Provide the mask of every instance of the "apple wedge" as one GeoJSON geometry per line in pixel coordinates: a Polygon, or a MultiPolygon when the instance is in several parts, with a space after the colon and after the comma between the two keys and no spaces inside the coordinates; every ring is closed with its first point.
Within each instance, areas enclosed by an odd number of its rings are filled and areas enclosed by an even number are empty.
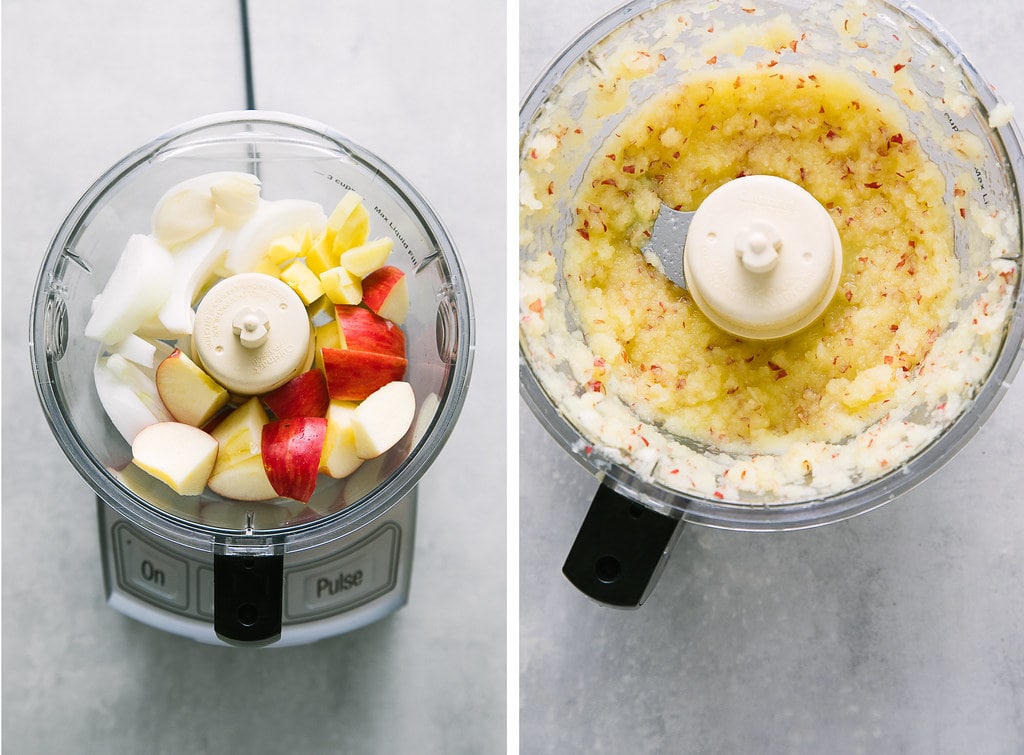
{"type": "Polygon", "coordinates": [[[384,266],[393,248],[393,240],[388,237],[382,237],[348,249],[339,255],[340,264],[356,276],[364,278],[374,271],[384,266]]]}
{"type": "Polygon", "coordinates": [[[399,325],[403,323],[408,313],[410,301],[405,273],[397,267],[386,265],[367,275],[362,282],[362,302],[378,315],[399,325]]]}
{"type": "Polygon", "coordinates": [[[242,273],[254,270],[273,242],[278,238],[294,234],[308,227],[314,236],[324,231],[326,220],[322,207],[315,202],[297,199],[284,199],[273,201],[260,200],[258,208],[238,231],[234,243],[226,256],[224,264],[230,273],[242,273]]]}
{"type": "Polygon", "coordinates": [[[357,456],[364,459],[371,459],[380,456],[399,442],[412,426],[416,410],[415,396],[411,386],[408,382],[396,381],[384,385],[359,404],[352,414],[352,425],[357,456]]]}
{"type": "Polygon", "coordinates": [[[211,474],[207,484],[212,491],[226,498],[241,501],[261,501],[275,499],[278,495],[271,485],[264,469],[261,454],[246,458],[232,465],[216,469],[211,474]]]}
{"type": "Polygon", "coordinates": [[[336,317],[339,330],[344,339],[346,348],[357,351],[374,352],[404,358],[406,345],[404,332],[399,326],[365,308],[351,305],[336,305],[336,317]]]}
{"type": "Polygon", "coordinates": [[[264,470],[261,451],[262,429],[269,419],[258,397],[253,397],[235,409],[212,428],[210,433],[219,443],[217,458],[208,482],[209,489],[227,498],[250,501],[271,499],[277,496],[264,470]]]}
{"type": "Polygon", "coordinates": [[[130,236],[122,253],[102,291],[94,300],[92,312],[84,331],[86,336],[108,345],[122,341],[158,312],[170,294],[173,277],[173,261],[170,252],[149,236],[135,234],[130,236]]]}
{"type": "Polygon", "coordinates": [[[407,365],[406,358],[382,353],[343,349],[323,348],[321,350],[328,390],[331,400],[361,401],[386,384],[403,379],[407,365]]]}
{"type": "Polygon", "coordinates": [[[323,371],[312,369],[300,374],[280,387],[262,396],[264,403],[279,419],[287,419],[305,417],[324,417],[328,410],[330,400],[323,371]]]}
{"type": "Polygon", "coordinates": [[[204,425],[222,408],[229,402],[229,395],[227,390],[214,381],[207,373],[177,348],[168,357],[161,361],[156,370],[155,383],[163,404],[174,418],[178,422],[197,427],[204,425]]]}
{"type": "Polygon", "coordinates": [[[358,403],[346,401],[331,401],[326,414],[327,426],[320,463],[320,471],[334,478],[344,478],[351,474],[364,462],[356,453],[355,438],[352,423],[352,417],[358,403]]]}
{"type": "Polygon", "coordinates": [[[322,417],[302,417],[271,422],[263,427],[261,448],[264,469],[272,487],[280,496],[307,503],[315,489],[328,421],[322,417]]]}
{"type": "Polygon", "coordinates": [[[323,353],[323,349],[328,348],[341,349],[347,347],[342,338],[341,333],[336,321],[333,321],[317,327],[314,332],[314,342],[315,346],[314,361],[314,367],[324,372],[323,353]]]}
{"type": "Polygon", "coordinates": [[[415,447],[426,433],[429,428],[439,406],[439,398],[436,393],[430,392],[422,400],[415,420],[411,439],[410,448],[415,447]]]}
{"type": "Polygon", "coordinates": [[[204,490],[217,458],[218,442],[212,436],[193,426],[176,422],[162,422],[148,426],[139,432],[132,443],[132,462],[142,470],[165,483],[180,495],[189,496],[199,495],[204,490]]]}

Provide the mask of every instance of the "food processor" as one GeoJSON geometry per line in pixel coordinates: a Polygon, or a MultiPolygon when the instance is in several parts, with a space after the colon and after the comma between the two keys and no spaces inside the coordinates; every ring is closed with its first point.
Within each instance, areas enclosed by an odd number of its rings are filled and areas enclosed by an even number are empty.
{"type": "MultiPolygon", "coordinates": [[[[865,0],[858,2],[775,0],[706,3],[672,0],[624,5],[596,22],[552,62],[523,100],[520,112],[520,376],[522,396],[549,434],[600,483],[562,570],[585,595],[613,607],[638,607],[647,599],[684,523],[751,532],[797,530],[842,521],[891,501],[938,470],[964,446],[995,408],[1020,365],[1024,323],[1020,308],[1022,141],[1010,113],[946,32],[910,3],[865,0]],[[940,171],[956,261],[953,314],[935,339],[926,369],[915,372],[881,417],[838,440],[746,449],[675,431],[643,414],[643,405],[611,390],[593,375],[599,359],[566,280],[566,247],[589,235],[575,202],[594,163],[620,157],[608,146],[630,129],[629,118],[666,91],[693,77],[713,74],[730,90],[749,74],[815,77],[815,72],[842,71],[896,111],[909,132],[898,139],[915,140],[940,171]]],[[[761,255],[802,245],[816,212],[802,206],[787,220],[789,202],[767,176],[755,176],[754,195],[710,209],[646,206],[637,210],[636,244],[613,253],[642,255],[650,267],[679,285],[676,296],[700,299],[702,315],[731,337],[784,345],[790,320],[805,328],[838,296],[833,260],[850,268],[833,233],[820,228],[818,284],[791,301],[803,279],[790,280],[767,298],[753,279],[777,272],[761,255]],[[724,235],[731,240],[710,268],[691,270],[724,235]],[[796,237],[774,234],[789,224],[796,237]],[[694,211],[680,221],[673,214],[680,209],[694,211]],[[686,289],[711,280],[704,292],[686,289]]],[[[717,190],[742,194],[751,178],[739,173],[717,190]]]]}
{"type": "MultiPolygon", "coordinates": [[[[244,111],[216,114],[178,126],[118,161],[86,191],[56,232],[39,273],[32,310],[31,349],[36,386],[47,420],[65,454],[96,494],[103,577],[109,604],[120,612],[160,629],[210,644],[286,646],[307,643],[360,628],[404,606],[409,592],[417,505],[417,482],[440,452],[457,419],[465,397],[473,356],[474,321],[468,285],[455,247],[440,219],[413,186],[382,159],[323,124],[281,112],[244,111]],[[155,205],[172,186],[220,172],[255,176],[263,199],[316,202],[329,212],[351,191],[363,199],[371,235],[394,241],[388,264],[404,272],[409,303],[402,327],[408,364],[404,378],[415,395],[415,417],[409,430],[393,447],[338,480],[321,473],[308,503],[283,497],[252,501],[227,499],[208,488],[198,495],[180,495],[132,462],[132,448],[102,407],[92,375],[104,346],[85,336],[86,324],[130,237],[149,232],[155,205]]],[[[308,323],[304,315],[288,329],[306,356],[308,323]]],[[[165,345],[189,350],[188,340],[165,345]]],[[[276,346],[281,352],[297,348],[291,342],[276,346]]],[[[242,331],[262,326],[245,322],[242,331]]]]}

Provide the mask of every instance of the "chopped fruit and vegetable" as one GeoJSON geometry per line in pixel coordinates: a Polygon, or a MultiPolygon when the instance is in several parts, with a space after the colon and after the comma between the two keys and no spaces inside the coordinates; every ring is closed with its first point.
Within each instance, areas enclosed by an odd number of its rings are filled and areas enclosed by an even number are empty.
{"type": "Polygon", "coordinates": [[[101,344],[93,372],[99,401],[120,435],[132,446],[132,463],[181,495],[192,496],[208,491],[239,502],[287,498],[308,503],[320,475],[341,479],[398,444],[412,427],[416,411],[412,386],[405,381],[407,364],[404,323],[410,304],[404,272],[387,263],[394,243],[387,237],[371,238],[370,215],[358,194],[349,190],[328,215],[316,202],[294,199],[270,201],[260,197],[260,179],[247,173],[217,172],[191,178],[171,188],[155,205],[150,234],[132,234],[101,293],[95,298],[85,335],[101,344]],[[224,325],[196,320],[200,303],[217,284],[240,275],[237,291],[246,291],[254,274],[256,283],[268,279],[299,303],[308,336],[302,343],[268,341],[275,320],[254,303],[232,294],[226,327],[251,365],[280,365],[283,353],[300,365],[273,386],[245,392],[217,380],[219,365],[206,365],[194,340],[224,325]]]}

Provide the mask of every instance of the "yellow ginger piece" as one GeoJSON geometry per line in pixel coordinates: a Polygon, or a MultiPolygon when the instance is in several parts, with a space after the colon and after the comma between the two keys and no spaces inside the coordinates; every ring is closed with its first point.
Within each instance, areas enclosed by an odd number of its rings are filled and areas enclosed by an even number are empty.
{"type": "Polygon", "coordinates": [[[345,267],[340,265],[326,271],[319,276],[326,298],[335,304],[347,304],[352,305],[359,304],[362,300],[362,281],[360,277],[353,274],[345,267]]]}
{"type": "Polygon", "coordinates": [[[374,271],[384,266],[393,248],[393,240],[388,237],[382,237],[349,249],[340,256],[340,262],[352,275],[364,278],[374,271]]]}
{"type": "Polygon", "coordinates": [[[305,305],[309,305],[322,296],[324,292],[319,277],[308,268],[302,261],[296,260],[285,267],[280,273],[280,279],[293,288],[305,305]]]}

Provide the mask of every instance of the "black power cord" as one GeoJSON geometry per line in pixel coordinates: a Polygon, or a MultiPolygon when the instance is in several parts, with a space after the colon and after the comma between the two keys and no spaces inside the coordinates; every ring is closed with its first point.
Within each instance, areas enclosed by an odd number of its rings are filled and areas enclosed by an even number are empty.
{"type": "Polygon", "coordinates": [[[248,7],[247,0],[240,0],[240,9],[242,33],[243,61],[244,67],[246,98],[246,109],[251,110],[256,110],[253,78],[248,7]]]}

